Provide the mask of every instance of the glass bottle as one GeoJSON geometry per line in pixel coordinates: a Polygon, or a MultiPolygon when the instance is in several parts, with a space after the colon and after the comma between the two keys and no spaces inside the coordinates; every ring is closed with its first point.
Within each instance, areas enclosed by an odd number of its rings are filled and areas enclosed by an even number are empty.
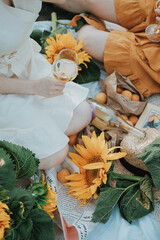
{"type": "Polygon", "coordinates": [[[93,121],[92,119],[92,124],[96,127],[102,131],[107,130],[117,129],[122,130],[126,132],[129,132],[133,134],[142,138],[146,137],[145,136],[145,132],[134,127],[127,123],[120,115],[117,111],[110,107],[104,104],[102,104],[98,102],[94,99],[90,98],[87,99],[89,100],[87,100],[91,107],[92,111],[93,121]]]}

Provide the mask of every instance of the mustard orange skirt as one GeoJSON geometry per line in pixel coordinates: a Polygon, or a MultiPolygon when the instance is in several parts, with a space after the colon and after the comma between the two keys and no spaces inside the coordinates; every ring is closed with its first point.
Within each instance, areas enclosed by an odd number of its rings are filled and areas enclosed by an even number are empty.
{"type": "MultiPolygon", "coordinates": [[[[145,29],[149,24],[155,23],[156,17],[154,9],[155,8],[156,0],[114,0],[115,4],[116,14],[119,21],[120,25],[128,29],[128,31],[114,31],[110,32],[108,37],[106,43],[104,54],[104,66],[108,74],[110,74],[114,71],[118,71],[124,76],[128,77],[137,88],[145,97],[149,97],[151,95],[155,93],[160,93],[160,43],[154,43],[148,40],[145,34],[145,29]]],[[[107,31],[103,23],[99,20],[91,18],[84,17],[87,23],[102,31],[107,31]]],[[[71,25],[74,25],[76,20],[81,16],[75,16],[73,20],[71,21],[71,25]]]]}
{"type": "Polygon", "coordinates": [[[106,44],[104,55],[104,65],[106,70],[109,75],[114,71],[119,71],[123,75],[129,78],[142,94],[147,97],[155,93],[160,93],[160,43],[153,43],[148,40],[145,34],[145,28],[149,25],[155,22],[155,14],[154,9],[156,1],[154,0],[115,0],[115,6],[117,17],[121,26],[128,28],[128,31],[111,31],[107,39],[106,44]]]}

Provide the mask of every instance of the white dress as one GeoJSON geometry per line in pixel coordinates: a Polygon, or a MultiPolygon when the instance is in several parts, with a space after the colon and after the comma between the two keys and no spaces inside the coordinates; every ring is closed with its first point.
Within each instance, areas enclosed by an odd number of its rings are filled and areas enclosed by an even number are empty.
{"type": "MultiPolygon", "coordinates": [[[[38,158],[43,158],[51,155],[63,148],[68,143],[68,138],[64,133],[70,122],[73,114],[73,110],[87,97],[88,89],[72,82],[68,82],[64,90],[64,95],[51,98],[47,98],[33,95],[1,94],[0,97],[0,140],[6,140],[11,142],[28,148],[34,152],[38,158]]],[[[51,66],[45,58],[39,53],[40,49],[39,45],[29,37],[32,31],[34,22],[37,18],[42,4],[40,0],[13,0],[15,7],[10,7],[0,0],[0,74],[10,77],[10,81],[12,81],[12,77],[16,77],[22,80],[22,81],[28,79],[33,81],[34,80],[49,76],[52,76],[51,70],[51,66]]]]}

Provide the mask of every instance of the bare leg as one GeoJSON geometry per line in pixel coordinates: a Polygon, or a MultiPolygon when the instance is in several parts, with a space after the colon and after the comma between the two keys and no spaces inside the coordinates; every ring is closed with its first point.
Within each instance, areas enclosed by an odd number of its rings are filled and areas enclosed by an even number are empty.
{"type": "MultiPolygon", "coordinates": [[[[69,126],[65,133],[67,136],[72,135],[80,131],[90,123],[91,119],[91,110],[89,104],[85,101],[84,101],[74,110],[74,114],[69,126]]],[[[48,157],[40,160],[39,169],[43,169],[44,170],[49,169],[63,162],[68,152],[68,145],[66,145],[63,149],[48,157]]]]}
{"type": "Polygon", "coordinates": [[[63,162],[68,152],[68,143],[63,149],[50,156],[46,158],[40,159],[39,169],[44,170],[46,170],[51,168],[63,162]]]}
{"type": "Polygon", "coordinates": [[[104,61],[104,53],[106,41],[109,34],[108,32],[98,30],[95,28],[89,25],[85,25],[78,31],[77,38],[78,41],[83,40],[84,44],[84,50],[88,52],[91,56],[98,60],[102,62],[104,61]]]}
{"type": "Polygon", "coordinates": [[[76,13],[88,12],[102,19],[116,23],[119,23],[117,18],[116,15],[114,0],[66,0],[64,4],[57,5],[62,8],[63,8],[68,11],[76,13]]]}
{"type": "Polygon", "coordinates": [[[84,101],[74,110],[74,114],[72,119],[70,123],[68,128],[65,133],[67,136],[72,135],[79,132],[89,124],[91,120],[91,109],[89,104],[85,101],[84,101]]]}

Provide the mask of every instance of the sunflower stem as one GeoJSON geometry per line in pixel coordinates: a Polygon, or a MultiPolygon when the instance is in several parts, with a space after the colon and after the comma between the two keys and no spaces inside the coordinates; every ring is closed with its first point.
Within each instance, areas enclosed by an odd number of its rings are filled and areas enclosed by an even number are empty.
{"type": "Polygon", "coordinates": [[[112,172],[109,173],[110,178],[115,179],[122,179],[134,181],[139,181],[144,177],[137,176],[133,176],[121,174],[112,172]]]}
{"type": "Polygon", "coordinates": [[[57,16],[56,12],[52,12],[51,15],[51,23],[52,31],[55,31],[57,27],[57,16]]]}
{"type": "Polygon", "coordinates": [[[68,23],[63,23],[58,20],[56,20],[56,23],[63,25],[68,25],[68,23]]]}

